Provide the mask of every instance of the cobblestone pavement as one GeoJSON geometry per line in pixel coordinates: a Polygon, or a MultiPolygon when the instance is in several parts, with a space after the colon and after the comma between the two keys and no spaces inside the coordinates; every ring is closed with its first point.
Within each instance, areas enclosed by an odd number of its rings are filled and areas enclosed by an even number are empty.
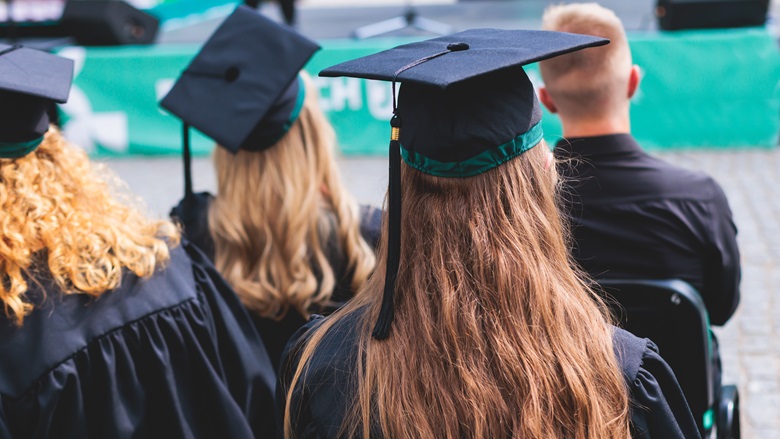
{"type": "MultiPolygon", "coordinates": [[[[741,397],[743,439],[780,439],[780,292],[780,196],[775,188],[780,177],[780,150],[751,151],[697,151],[658,154],[671,162],[693,169],[700,169],[712,175],[723,187],[728,196],[739,231],[738,238],[741,250],[743,271],[741,304],[735,316],[722,328],[715,328],[720,341],[724,372],[724,384],[738,384],[741,397]]],[[[128,184],[131,190],[142,197],[152,211],[163,216],[181,196],[182,190],[180,158],[150,159],[114,159],[108,163],[128,184]]],[[[386,183],[387,162],[380,158],[348,158],[341,161],[343,178],[360,202],[381,205],[386,183]]],[[[194,161],[195,186],[197,190],[213,190],[215,180],[207,157],[194,161]]]]}
{"type": "Polygon", "coordinates": [[[780,198],[775,189],[780,173],[780,150],[766,151],[711,152],[695,152],[660,154],[670,161],[689,168],[704,170],[714,177],[723,187],[728,197],[739,232],[738,237],[741,253],[743,276],[741,286],[742,299],[736,314],[724,327],[715,329],[720,342],[725,384],[737,383],[740,391],[744,439],[780,439],[780,198]]]}

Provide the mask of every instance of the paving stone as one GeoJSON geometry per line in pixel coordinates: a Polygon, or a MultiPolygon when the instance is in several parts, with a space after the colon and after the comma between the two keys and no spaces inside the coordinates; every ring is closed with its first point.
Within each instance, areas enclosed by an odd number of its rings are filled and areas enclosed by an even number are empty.
{"type": "Polygon", "coordinates": [[[743,318],[740,322],[740,329],[747,335],[763,335],[771,333],[773,330],[773,323],[766,312],[764,312],[753,318],[743,318]]]}
{"type": "MultiPolygon", "coordinates": [[[[763,381],[774,380],[780,370],[780,360],[778,360],[776,355],[768,354],[764,354],[762,355],[748,355],[742,358],[741,365],[746,371],[749,379],[751,380],[748,385],[754,380],[759,381],[763,381]]],[[[780,412],[777,413],[780,417],[780,412]]]]}
{"type": "MultiPolygon", "coordinates": [[[[768,381],[754,380],[749,383],[747,387],[747,397],[754,395],[776,394],[780,394],[780,380],[775,379],[768,381]]],[[[780,416],[780,413],[777,414],[780,416]]]]}
{"type": "Polygon", "coordinates": [[[761,354],[769,352],[777,353],[777,340],[772,340],[765,336],[746,336],[741,339],[737,348],[739,353],[746,356],[742,358],[748,359],[755,354],[761,354]]]}
{"type": "Polygon", "coordinates": [[[746,401],[747,411],[743,413],[743,418],[750,422],[752,427],[758,430],[780,429],[780,395],[770,395],[765,394],[752,397],[746,401]]]}
{"type": "Polygon", "coordinates": [[[753,430],[749,436],[743,434],[742,437],[744,439],[750,438],[761,439],[780,439],[780,429],[756,429],[758,430],[753,430]]]}

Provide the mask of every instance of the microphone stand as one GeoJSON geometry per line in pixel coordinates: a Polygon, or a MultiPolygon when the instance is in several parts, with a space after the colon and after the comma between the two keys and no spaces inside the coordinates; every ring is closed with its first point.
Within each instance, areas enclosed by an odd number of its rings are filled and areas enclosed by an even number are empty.
{"type": "Polygon", "coordinates": [[[402,15],[375,23],[359,27],[353,31],[352,36],[357,39],[364,39],[376,37],[410,27],[427,32],[435,34],[444,35],[450,34],[454,32],[454,28],[450,25],[419,16],[419,15],[410,0],[406,2],[406,7],[402,15]]]}
{"type": "Polygon", "coordinates": [[[16,27],[16,23],[13,16],[13,0],[6,0],[6,9],[7,17],[6,22],[8,26],[8,34],[9,42],[14,43],[17,41],[16,27]]]}

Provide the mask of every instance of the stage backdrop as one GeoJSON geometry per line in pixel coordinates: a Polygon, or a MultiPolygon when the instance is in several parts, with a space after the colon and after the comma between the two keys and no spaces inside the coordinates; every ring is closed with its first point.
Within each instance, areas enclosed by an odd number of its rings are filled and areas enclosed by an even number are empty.
{"type": "MultiPolygon", "coordinates": [[[[777,145],[780,128],[780,53],[774,38],[764,28],[666,33],[635,33],[629,35],[635,62],[643,68],[644,76],[632,106],[632,122],[635,135],[645,147],[652,149],[770,147],[777,145]]],[[[195,45],[160,45],[148,47],[88,48],[64,47],[59,53],[76,60],[76,78],[69,102],[63,107],[66,133],[73,141],[97,155],[158,154],[180,153],[180,121],[159,108],[156,104],[199,48],[195,45]]],[[[321,104],[336,128],[341,149],[346,154],[386,154],[391,106],[389,83],[343,78],[315,78],[321,93],[321,104]]],[[[377,39],[368,41],[320,41],[323,46],[306,68],[313,76],[324,67],[411,41],[407,39],[377,39]]],[[[544,125],[547,141],[554,142],[561,137],[560,124],[554,115],[545,114],[544,125]]],[[[210,152],[213,142],[197,134],[193,137],[195,154],[210,152]]],[[[529,75],[538,85],[540,81],[536,66],[529,66],[529,75]]]]}

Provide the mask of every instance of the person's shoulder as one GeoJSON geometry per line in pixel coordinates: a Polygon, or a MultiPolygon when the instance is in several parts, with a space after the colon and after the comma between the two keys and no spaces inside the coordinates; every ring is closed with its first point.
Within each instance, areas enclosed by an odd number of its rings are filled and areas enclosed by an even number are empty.
{"type": "Polygon", "coordinates": [[[613,348],[618,359],[621,368],[628,383],[632,383],[644,373],[653,368],[654,363],[660,362],[666,365],[665,361],[660,356],[658,347],[650,339],[637,337],[637,336],[623,329],[615,327],[613,334],[613,348]]]}
{"type": "Polygon", "coordinates": [[[38,282],[32,282],[28,297],[37,297],[36,307],[19,328],[6,319],[0,322],[0,354],[4,358],[0,363],[0,375],[7,379],[0,380],[0,393],[17,396],[48,371],[110,334],[162,312],[196,299],[198,291],[195,285],[190,259],[180,247],[170,248],[170,260],[149,278],[140,278],[128,271],[123,274],[121,286],[106,292],[95,298],[85,294],[63,294],[52,281],[44,279],[38,282]]]}
{"type": "Polygon", "coordinates": [[[126,272],[121,285],[117,290],[108,293],[108,297],[114,296],[117,303],[124,302],[129,306],[135,306],[146,305],[150,311],[167,308],[179,303],[195,298],[200,291],[196,286],[193,270],[194,262],[190,254],[182,244],[169,247],[169,259],[159,267],[157,271],[149,278],[140,278],[130,272],[126,272]],[[120,295],[128,296],[121,299],[120,295]]]}
{"type": "MultiPolygon", "coordinates": [[[[311,432],[317,430],[316,437],[339,437],[340,426],[347,412],[351,400],[355,397],[353,380],[359,357],[359,338],[361,309],[342,316],[337,314],[326,317],[315,316],[293,336],[289,342],[279,370],[279,380],[277,386],[277,407],[283,407],[289,397],[291,406],[297,412],[296,417],[300,421],[294,426],[299,436],[314,437],[311,432]],[[301,356],[308,348],[308,342],[317,340],[313,351],[308,353],[306,363],[301,365],[301,356]],[[302,371],[300,377],[293,385],[293,378],[298,370],[302,371]]],[[[277,416],[277,421],[280,426],[283,420],[277,416]]]]}
{"type": "Polygon", "coordinates": [[[210,192],[198,192],[182,199],[171,209],[170,214],[171,218],[179,221],[183,223],[200,220],[207,212],[210,205],[213,201],[215,197],[210,192]]]}
{"type": "MultiPolygon", "coordinates": [[[[130,273],[123,277],[121,286],[94,299],[82,294],[63,295],[56,291],[46,291],[48,299],[30,315],[21,328],[0,327],[0,395],[12,397],[3,401],[11,412],[21,414],[18,428],[44,424],[49,420],[61,417],[66,411],[70,422],[61,435],[77,437],[103,413],[121,413],[131,407],[148,411],[151,415],[129,419],[136,431],[144,431],[151,426],[178,428],[185,425],[200,437],[213,437],[213,424],[198,421],[215,406],[221,408],[215,412],[230,422],[229,437],[251,437],[250,427],[262,431],[272,429],[270,415],[274,374],[260,341],[247,316],[241,324],[240,313],[231,316],[232,310],[221,306],[220,292],[210,289],[205,266],[191,258],[190,248],[179,246],[171,248],[168,263],[149,278],[140,278],[130,273]],[[254,415],[240,406],[242,401],[263,406],[254,415]],[[30,398],[37,400],[34,412],[25,401],[30,398]],[[97,405],[79,405],[84,400],[97,401],[97,405]],[[170,401],[168,405],[159,405],[159,401],[170,401]],[[225,375],[212,373],[219,368],[225,375]],[[62,382],[76,384],[63,387],[62,382]]],[[[109,422],[103,431],[110,437],[115,426],[109,422]]],[[[241,305],[235,297],[235,309],[241,305]]]]}
{"type": "Polygon", "coordinates": [[[631,419],[632,437],[653,438],[660,437],[674,439],[700,438],[698,428],[678,382],[671,368],[660,355],[656,346],[651,340],[639,338],[621,329],[616,328],[613,337],[614,348],[627,385],[631,402],[631,419]]]}
{"type": "Polygon", "coordinates": [[[192,196],[183,198],[177,205],[172,208],[169,214],[172,220],[181,226],[184,238],[193,243],[202,250],[209,258],[213,258],[214,250],[214,243],[209,230],[208,217],[209,209],[215,198],[213,195],[207,192],[193,193],[192,196]]]}
{"type": "MultiPolygon", "coordinates": [[[[327,329],[320,344],[322,351],[332,358],[345,353],[339,347],[356,342],[358,321],[362,312],[361,310],[350,312],[343,316],[339,316],[327,329]]],[[[308,322],[297,331],[291,338],[288,344],[288,348],[305,343],[316,331],[333,317],[315,314],[310,317],[308,322]]]]}
{"type": "Polygon", "coordinates": [[[312,314],[307,323],[302,326],[296,331],[293,334],[288,340],[283,357],[287,357],[299,348],[310,338],[316,328],[325,322],[325,316],[318,314],[312,314]]]}
{"type": "Polygon", "coordinates": [[[363,237],[372,248],[377,248],[381,234],[381,227],[383,214],[383,210],[374,206],[366,205],[360,205],[360,229],[363,237]]]}
{"type": "Polygon", "coordinates": [[[705,201],[717,198],[722,192],[720,186],[713,177],[703,171],[684,167],[653,155],[648,155],[648,163],[650,163],[654,171],[652,178],[660,191],[671,198],[691,199],[705,201]]]}
{"type": "Polygon", "coordinates": [[[653,350],[654,346],[648,339],[640,338],[620,328],[615,327],[613,334],[613,347],[619,363],[627,382],[631,382],[635,380],[638,375],[644,359],[648,352],[653,350]]]}
{"type": "Polygon", "coordinates": [[[720,188],[713,178],[701,171],[681,166],[665,158],[646,152],[633,136],[622,134],[573,139],[567,143],[559,143],[563,148],[556,148],[556,153],[562,161],[561,172],[573,189],[586,192],[590,204],[598,200],[614,202],[614,199],[633,202],[654,201],[702,202],[716,198],[720,192],[720,188]]]}
{"type": "Polygon", "coordinates": [[[297,366],[303,349],[307,343],[318,330],[325,329],[315,351],[311,356],[307,365],[307,375],[314,381],[320,380],[330,381],[334,378],[329,376],[352,368],[352,361],[357,345],[360,309],[338,318],[334,323],[328,321],[336,316],[324,317],[320,315],[312,315],[308,323],[299,329],[289,340],[282,358],[280,373],[285,375],[293,371],[297,366]],[[330,325],[326,328],[322,328],[326,323],[330,325]]]}

